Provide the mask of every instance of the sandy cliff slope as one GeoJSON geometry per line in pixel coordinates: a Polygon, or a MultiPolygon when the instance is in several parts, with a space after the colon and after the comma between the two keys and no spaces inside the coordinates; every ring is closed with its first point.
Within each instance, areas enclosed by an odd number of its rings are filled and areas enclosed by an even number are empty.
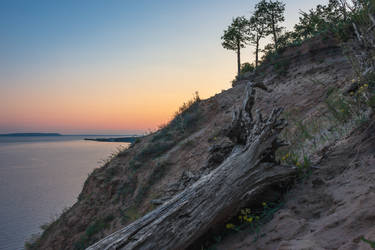
{"type": "Polygon", "coordinates": [[[273,107],[285,107],[284,117],[290,122],[282,136],[292,144],[279,153],[280,158],[287,152],[292,152],[297,156],[307,155],[316,167],[309,178],[292,189],[286,196],[286,204],[262,230],[263,237],[253,243],[253,235],[243,232],[229,236],[217,245],[218,249],[364,249],[368,246],[359,237],[375,238],[374,223],[375,214],[374,205],[374,146],[371,137],[374,133],[374,127],[365,125],[371,123],[369,119],[360,116],[353,110],[342,112],[340,104],[348,97],[342,95],[343,90],[350,85],[353,77],[351,67],[339,46],[332,40],[313,39],[300,47],[286,50],[281,60],[262,66],[256,75],[238,82],[234,87],[212,97],[194,104],[186,113],[183,121],[177,121],[167,128],[143,138],[127,150],[121,152],[89,176],[75,205],[63,213],[59,219],[51,224],[34,246],[38,249],[83,249],[138,218],[197,180],[201,176],[216,167],[231,151],[233,144],[226,136],[226,131],[232,120],[232,112],[242,101],[246,81],[263,82],[269,91],[257,91],[256,108],[266,115],[273,107]]]}

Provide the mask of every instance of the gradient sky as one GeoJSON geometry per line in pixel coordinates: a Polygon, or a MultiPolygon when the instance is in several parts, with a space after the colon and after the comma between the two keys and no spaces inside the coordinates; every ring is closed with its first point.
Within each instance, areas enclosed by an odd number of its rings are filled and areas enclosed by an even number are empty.
{"type": "MultiPolygon", "coordinates": [[[[69,134],[87,133],[118,134],[154,129],[159,125],[168,121],[180,105],[192,97],[195,91],[199,91],[201,97],[206,98],[230,87],[236,71],[236,54],[222,48],[220,38],[224,29],[229,25],[233,17],[243,15],[248,16],[257,0],[127,0],[119,1],[89,0],[1,0],[0,8],[0,133],[17,132],[57,132],[69,134]]],[[[307,10],[328,0],[286,0],[287,9],[285,26],[290,29],[298,20],[298,10],[307,10]]],[[[242,54],[242,62],[253,60],[252,50],[246,49],[242,54]]]]}

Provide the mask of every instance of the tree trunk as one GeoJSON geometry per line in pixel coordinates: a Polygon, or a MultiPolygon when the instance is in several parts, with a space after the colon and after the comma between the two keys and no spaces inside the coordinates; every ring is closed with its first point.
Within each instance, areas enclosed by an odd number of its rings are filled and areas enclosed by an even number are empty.
{"type": "Polygon", "coordinates": [[[346,5],[347,6],[346,0],[340,0],[341,5],[342,9],[343,17],[344,22],[346,22],[347,18],[347,14],[346,7],[347,9],[346,5]]]}
{"type": "MultiPolygon", "coordinates": [[[[245,99],[241,108],[235,113],[231,128],[228,134],[232,140],[238,143],[228,158],[218,167],[210,173],[202,177],[192,185],[162,205],[146,215],[88,248],[89,250],[118,249],[185,249],[203,235],[211,228],[215,228],[218,224],[225,223],[228,219],[236,214],[240,208],[274,186],[291,182],[296,177],[296,169],[276,164],[274,153],[277,148],[284,145],[277,137],[282,128],[286,127],[286,121],[278,119],[283,109],[274,109],[268,119],[263,119],[258,112],[255,121],[252,117],[251,111],[255,100],[255,90],[249,82],[246,91],[245,99]]],[[[256,204],[260,203],[259,199],[256,204]]]]}
{"type": "Polygon", "coordinates": [[[278,48],[277,40],[277,37],[275,25],[274,21],[273,20],[272,26],[274,39],[275,47],[276,52],[278,48]]]}
{"type": "Polygon", "coordinates": [[[238,42],[237,47],[237,66],[238,72],[237,76],[240,76],[241,70],[241,66],[240,51],[241,47],[240,46],[240,42],[238,42]]]}
{"type": "Polygon", "coordinates": [[[256,58],[255,65],[256,69],[258,67],[259,57],[259,43],[260,39],[259,38],[259,34],[257,34],[256,43],[256,48],[255,52],[256,58]]]}

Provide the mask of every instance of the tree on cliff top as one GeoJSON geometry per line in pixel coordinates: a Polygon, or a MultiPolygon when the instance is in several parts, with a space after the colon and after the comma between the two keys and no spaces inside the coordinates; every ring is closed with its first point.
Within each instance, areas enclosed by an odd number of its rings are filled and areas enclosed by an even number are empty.
{"type": "Polygon", "coordinates": [[[272,35],[276,51],[278,48],[278,37],[281,32],[282,32],[283,28],[280,24],[280,23],[285,21],[285,17],[284,15],[285,9],[285,5],[283,2],[270,0],[269,2],[265,0],[261,0],[257,5],[257,7],[258,11],[262,12],[266,16],[267,30],[267,35],[272,35]]]}
{"type": "Polygon", "coordinates": [[[255,47],[255,51],[254,53],[256,57],[255,62],[255,67],[257,67],[259,63],[259,52],[260,40],[266,36],[267,34],[267,19],[266,12],[264,8],[264,5],[262,5],[263,0],[255,6],[255,10],[253,15],[251,16],[249,24],[250,30],[250,43],[254,45],[255,47]]]}
{"type": "Polygon", "coordinates": [[[238,75],[240,74],[241,68],[240,50],[245,47],[249,40],[249,22],[244,16],[240,17],[234,18],[232,22],[224,32],[223,36],[220,38],[223,40],[222,45],[225,49],[236,51],[237,55],[237,63],[238,75]]]}

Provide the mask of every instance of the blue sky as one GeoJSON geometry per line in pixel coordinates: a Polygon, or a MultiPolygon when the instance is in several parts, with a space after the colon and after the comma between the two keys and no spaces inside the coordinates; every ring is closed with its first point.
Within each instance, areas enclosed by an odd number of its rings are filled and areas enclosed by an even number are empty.
{"type": "MultiPolygon", "coordinates": [[[[235,73],[235,54],[221,48],[220,39],[223,31],[235,16],[243,15],[248,16],[256,1],[246,0],[206,0],[174,1],[170,0],[158,1],[115,1],[83,0],[79,1],[31,0],[1,0],[0,7],[0,98],[3,102],[0,108],[0,116],[5,118],[0,121],[0,132],[27,131],[54,131],[71,133],[80,132],[107,133],[122,132],[152,128],[168,120],[172,113],[197,90],[205,98],[230,87],[230,82],[235,73]]],[[[302,1],[290,0],[285,2],[287,7],[285,27],[291,28],[298,19],[298,9],[307,10],[317,4],[327,2],[322,0],[302,1]]],[[[244,62],[253,60],[252,52],[248,48],[242,53],[244,62]]]]}

